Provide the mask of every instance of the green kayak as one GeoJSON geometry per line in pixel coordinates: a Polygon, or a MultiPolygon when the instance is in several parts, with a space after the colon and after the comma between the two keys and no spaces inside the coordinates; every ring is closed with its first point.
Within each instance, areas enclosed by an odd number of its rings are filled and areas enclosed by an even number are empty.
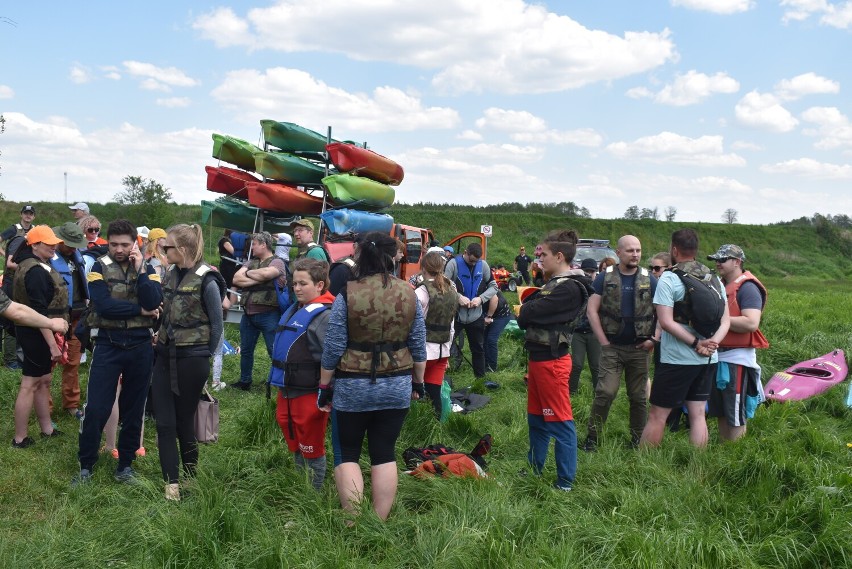
{"type": "MultiPolygon", "coordinates": [[[[206,224],[211,223],[216,227],[246,232],[259,231],[259,209],[234,198],[223,197],[213,201],[201,200],[202,212],[202,223],[206,224]]],[[[265,214],[263,218],[263,230],[273,233],[286,232],[291,231],[290,222],[298,217],[283,218],[275,217],[265,214]]]]}
{"type": "Polygon", "coordinates": [[[260,121],[266,143],[289,152],[312,152],[323,153],[328,142],[327,136],[292,123],[265,119],[260,121]]]}
{"type": "Polygon", "coordinates": [[[212,156],[218,159],[235,165],[246,170],[255,171],[255,161],[252,154],[260,150],[257,146],[241,139],[221,134],[213,133],[212,136],[214,143],[212,156]]]}
{"type": "Polygon", "coordinates": [[[326,174],[325,168],[302,158],[283,152],[267,152],[259,150],[253,153],[255,170],[266,178],[279,181],[299,184],[314,183],[318,184],[326,174]]]}
{"type": "Polygon", "coordinates": [[[370,210],[382,209],[391,206],[395,199],[395,191],[392,187],[370,179],[349,174],[335,174],[323,178],[322,182],[328,189],[336,205],[350,207],[355,209],[370,210]]]}

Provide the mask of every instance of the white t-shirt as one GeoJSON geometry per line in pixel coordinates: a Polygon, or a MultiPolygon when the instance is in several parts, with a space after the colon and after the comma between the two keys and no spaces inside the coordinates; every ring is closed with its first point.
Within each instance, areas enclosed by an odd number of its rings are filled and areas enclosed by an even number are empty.
{"type": "Polygon", "coordinates": [[[289,255],[292,244],[292,237],[286,233],[279,233],[277,236],[277,240],[275,250],[275,255],[284,260],[289,262],[289,255]]]}

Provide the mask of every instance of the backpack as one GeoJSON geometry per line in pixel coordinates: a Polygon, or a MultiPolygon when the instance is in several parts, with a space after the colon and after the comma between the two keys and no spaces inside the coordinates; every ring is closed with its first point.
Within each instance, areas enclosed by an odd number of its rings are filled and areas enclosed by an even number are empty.
{"type": "Polygon", "coordinates": [[[492,443],[492,438],[490,434],[485,434],[479,441],[471,452],[466,454],[449,447],[439,444],[435,444],[424,447],[409,447],[403,451],[403,460],[407,468],[411,469],[415,469],[424,463],[437,461],[440,456],[455,455],[460,455],[467,456],[483,469],[487,466],[483,457],[490,451],[492,443]]]}
{"type": "Polygon", "coordinates": [[[682,312],[683,319],[703,337],[709,338],[719,329],[727,301],[726,293],[719,287],[716,275],[712,272],[707,273],[703,279],[677,268],[670,270],[679,277],[686,290],[684,301],[687,309],[682,312]]]}

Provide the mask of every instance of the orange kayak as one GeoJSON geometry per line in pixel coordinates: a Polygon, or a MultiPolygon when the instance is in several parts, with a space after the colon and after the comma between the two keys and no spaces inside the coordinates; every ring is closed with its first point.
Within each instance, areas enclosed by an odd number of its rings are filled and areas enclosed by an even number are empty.
{"type": "Polygon", "coordinates": [[[251,182],[246,184],[246,189],[248,193],[248,200],[250,204],[261,209],[282,213],[291,214],[314,215],[321,213],[323,209],[323,198],[312,195],[294,185],[279,183],[267,183],[251,182]]]}
{"type": "Polygon", "coordinates": [[[214,192],[230,195],[245,197],[245,187],[247,183],[260,181],[257,177],[245,171],[227,167],[220,167],[206,166],[205,169],[207,173],[207,189],[214,192]]]}
{"type": "Polygon", "coordinates": [[[396,186],[400,184],[404,176],[404,172],[401,166],[392,160],[370,150],[348,143],[337,142],[326,145],[330,160],[340,172],[350,173],[369,178],[384,184],[396,186]]]}

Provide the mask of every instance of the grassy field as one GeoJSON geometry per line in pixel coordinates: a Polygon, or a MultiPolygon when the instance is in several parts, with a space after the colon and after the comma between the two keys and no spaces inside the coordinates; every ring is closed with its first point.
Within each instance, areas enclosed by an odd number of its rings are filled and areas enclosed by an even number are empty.
{"type": "MultiPolygon", "coordinates": [[[[441,442],[468,451],[486,431],[495,437],[489,460],[492,480],[418,480],[403,476],[396,504],[388,523],[381,523],[368,510],[348,529],[331,483],[318,493],[295,470],[274,419],[273,407],[257,389],[249,393],[221,392],[222,436],[218,443],[202,447],[199,477],[189,485],[191,494],[178,504],[164,501],[153,423],[146,425],[147,456],[135,462],[143,484],[131,488],[112,481],[115,460],[108,456],[97,463],[94,484],[73,491],[68,483],[76,471],[76,420],[57,412],[56,421],[65,435],[20,451],[0,444],[0,558],[4,567],[445,567],[843,567],[852,565],[852,449],[852,412],[844,405],[847,383],[805,403],[760,407],[744,441],[720,445],[711,426],[711,444],[704,452],[691,449],[685,433],[668,433],[661,450],[636,452],[628,448],[626,396],[618,397],[597,453],[580,453],[575,491],[567,495],[549,488],[555,475],[551,458],[542,479],[520,477],[527,447],[523,355],[520,341],[501,339],[500,371],[490,377],[502,385],[485,408],[438,425],[426,404],[413,405],[397,448],[441,442]]],[[[852,308],[846,287],[773,287],[763,327],[773,346],[760,354],[765,375],[836,347],[852,348],[852,333],[844,317],[852,308]]],[[[0,434],[9,442],[18,374],[0,370],[0,434]]],[[[592,396],[588,376],[584,373],[582,391],[573,403],[579,437],[583,438],[592,396]]],[[[468,366],[453,375],[456,387],[474,383],[468,366]]],[[[238,360],[226,357],[225,380],[238,376],[238,360]]],[[[255,378],[260,379],[270,364],[259,350],[255,378]]],[[[227,336],[236,342],[237,329],[228,327],[227,336]]],[[[59,402],[58,373],[52,395],[59,402]]]]}

